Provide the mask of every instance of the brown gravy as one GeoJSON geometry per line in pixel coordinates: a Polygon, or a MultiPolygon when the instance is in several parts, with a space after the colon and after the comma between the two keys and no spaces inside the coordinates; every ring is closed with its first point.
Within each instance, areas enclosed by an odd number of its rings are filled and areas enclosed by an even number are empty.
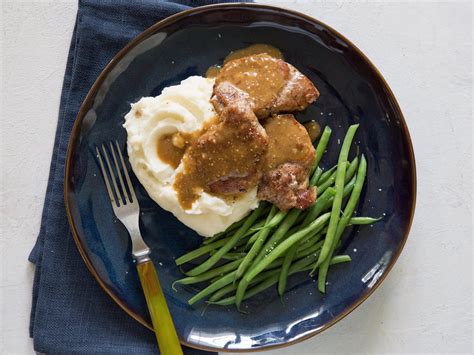
{"type": "Polygon", "coordinates": [[[179,165],[188,147],[194,142],[215,123],[217,122],[217,117],[204,123],[203,128],[200,130],[190,133],[178,132],[170,134],[165,134],[160,137],[157,144],[157,152],[159,159],[173,168],[176,169],[179,165]]]}
{"type": "Polygon", "coordinates": [[[244,57],[258,54],[262,54],[264,53],[274,58],[283,59],[283,55],[279,49],[270,45],[266,44],[255,44],[248,47],[233,51],[224,59],[224,65],[234,59],[239,59],[244,57]]]}
{"type": "Polygon", "coordinates": [[[169,165],[175,169],[178,167],[185,152],[185,146],[180,147],[176,145],[177,138],[180,133],[170,134],[162,135],[159,139],[157,146],[157,150],[158,156],[160,160],[169,165]]]}
{"type": "Polygon", "coordinates": [[[321,132],[321,128],[319,124],[316,121],[312,120],[302,125],[306,128],[306,129],[311,140],[313,142],[320,136],[321,132]]]}
{"type": "MultiPolygon", "coordinates": [[[[255,44],[248,47],[243,48],[232,52],[224,58],[223,65],[235,59],[239,59],[247,56],[259,54],[263,54],[264,53],[274,58],[283,59],[283,55],[279,49],[270,45],[266,44],[255,44]]],[[[215,78],[219,73],[222,67],[218,65],[212,65],[206,72],[205,76],[208,78],[215,78]]]]}
{"type": "Polygon", "coordinates": [[[253,101],[256,108],[260,108],[264,109],[271,106],[286,83],[289,77],[289,68],[285,62],[277,61],[272,57],[266,54],[260,54],[242,58],[229,62],[222,68],[216,80],[216,86],[221,82],[227,81],[248,94],[253,101]]]}
{"type": "MultiPolygon", "coordinates": [[[[238,126],[230,124],[225,122],[221,122],[210,130],[199,139],[197,143],[190,146],[184,158],[184,162],[185,172],[177,174],[174,185],[180,203],[183,208],[188,209],[192,207],[192,203],[199,197],[199,193],[203,191],[216,195],[210,189],[210,185],[224,177],[230,176],[235,178],[246,177],[256,172],[264,158],[264,152],[258,145],[256,141],[248,138],[248,128],[243,127],[245,123],[238,126]]],[[[221,197],[230,198],[235,197],[226,195],[221,197]]]]}
{"type": "Polygon", "coordinates": [[[214,66],[209,67],[206,72],[205,75],[206,78],[213,78],[217,77],[221,69],[221,66],[217,65],[212,65],[214,66]]]}
{"type": "Polygon", "coordinates": [[[264,127],[268,135],[269,143],[265,166],[264,170],[268,171],[279,166],[281,164],[288,162],[300,163],[302,166],[306,166],[314,160],[314,149],[307,132],[303,126],[294,119],[293,115],[278,115],[273,116],[266,120],[264,127]]]}

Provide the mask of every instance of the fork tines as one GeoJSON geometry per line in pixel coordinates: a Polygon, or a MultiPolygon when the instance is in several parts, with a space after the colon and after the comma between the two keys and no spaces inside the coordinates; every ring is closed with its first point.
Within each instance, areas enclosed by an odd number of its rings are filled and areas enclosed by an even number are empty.
{"type": "Polygon", "coordinates": [[[108,193],[113,206],[118,207],[136,202],[136,197],[121,150],[117,141],[114,142],[116,143],[110,142],[108,147],[103,143],[100,150],[96,145],[96,151],[98,160],[108,193]],[[112,167],[110,156],[111,156],[114,163],[112,167]],[[112,180],[112,187],[108,180],[112,180]],[[118,177],[119,185],[117,182],[117,176],[118,177]],[[104,166],[104,159],[106,164],[104,166]]]}

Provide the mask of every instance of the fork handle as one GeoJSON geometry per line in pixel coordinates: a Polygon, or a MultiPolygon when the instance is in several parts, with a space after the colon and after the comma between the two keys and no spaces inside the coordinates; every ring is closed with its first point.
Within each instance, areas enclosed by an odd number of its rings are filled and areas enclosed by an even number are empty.
{"type": "Polygon", "coordinates": [[[137,269],[149,311],[161,354],[164,355],[182,355],[183,353],[174,325],[170,312],[157,275],[155,267],[152,261],[148,259],[141,261],[137,261],[137,269]]]}

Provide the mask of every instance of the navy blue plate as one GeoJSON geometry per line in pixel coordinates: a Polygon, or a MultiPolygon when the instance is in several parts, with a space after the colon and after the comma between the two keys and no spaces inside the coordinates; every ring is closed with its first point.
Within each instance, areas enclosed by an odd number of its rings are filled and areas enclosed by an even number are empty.
{"type": "Polygon", "coordinates": [[[333,129],[333,137],[321,165],[328,167],[336,162],[340,143],[348,126],[356,122],[361,124],[354,143],[368,159],[368,176],[358,209],[359,215],[384,216],[376,225],[350,229],[343,238],[342,252],[351,255],[353,262],[332,267],[329,275],[326,295],[318,294],[315,281],[302,274],[292,278],[283,305],[273,288],[244,304],[245,313],[240,313],[233,307],[210,306],[204,311],[204,306],[190,307],[186,302],[196,291],[196,287],[181,287],[177,293],[171,289],[171,283],[182,275],[173,260],[201,243],[201,238],[152,201],[135,178],[134,182],[141,207],[140,223],[142,234],[153,251],[152,256],[158,271],[181,341],[188,346],[211,350],[258,350],[286,345],[309,337],[327,328],[345,316],[369,296],[385,277],[397,259],[407,238],[414,211],[416,190],[415,163],[408,131],[400,109],[390,89],[378,71],[358,49],[340,34],[326,25],[303,14],[268,6],[243,4],[229,4],[198,8],[175,15],[151,27],[126,46],[101,73],[80,109],[69,146],[66,171],[65,198],[70,224],[79,249],[88,267],[106,292],[128,313],[145,326],[150,327],[147,309],[131,254],[131,244],[124,227],[115,220],[93,151],[96,144],[117,139],[125,153],[126,133],[122,125],[131,103],[144,96],[158,95],[164,87],[176,84],[190,75],[203,75],[208,67],[221,61],[231,51],[256,43],[270,44],[280,49],[287,60],[311,79],[321,92],[321,97],[303,113],[296,116],[302,122],[313,119],[333,129]]]}

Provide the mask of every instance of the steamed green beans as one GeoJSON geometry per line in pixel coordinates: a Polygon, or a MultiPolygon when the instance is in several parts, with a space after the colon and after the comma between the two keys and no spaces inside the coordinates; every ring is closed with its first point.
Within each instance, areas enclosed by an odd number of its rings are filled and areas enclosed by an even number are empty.
{"type": "MultiPolygon", "coordinates": [[[[353,138],[359,126],[360,125],[356,124],[349,127],[349,128],[344,139],[338,160],[338,165],[336,172],[335,186],[336,194],[332,205],[331,216],[325,241],[320,255],[316,265],[318,266],[327,258],[330,252],[331,246],[334,242],[337,226],[339,221],[339,217],[342,204],[345,177],[346,173],[346,163],[353,138]]],[[[315,265],[312,271],[313,273],[316,269],[315,265]]]]}
{"type": "Polygon", "coordinates": [[[313,173],[316,169],[323,155],[326,150],[332,131],[330,127],[326,126],[323,131],[319,140],[315,153],[316,157],[310,172],[310,176],[314,174],[313,173]]]}
{"type": "MultiPolygon", "coordinates": [[[[272,273],[268,277],[258,284],[250,289],[243,297],[243,299],[247,299],[252,297],[270,287],[275,284],[278,280],[278,274],[272,273]]],[[[310,258],[309,261],[305,261],[297,265],[296,263],[290,268],[289,275],[300,272],[310,270],[312,267],[311,263],[312,261],[310,258]]],[[[236,295],[217,301],[211,302],[207,302],[211,304],[222,305],[231,305],[236,303],[236,295]]],[[[339,256],[335,256],[330,263],[332,265],[351,261],[351,258],[347,255],[343,255],[339,256]]]]}
{"type": "Polygon", "coordinates": [[[318,262],[320,265],[322,260],[322,264],[318,274],[318,288],[323,294],[325,291],[326,278],[328,270],[330,257],[334,253],[335,247],[352,216],[357,205],[366,176],[367,164],[364,155],[362,155],[354,187],[348,202],[347,203],[342,216],[338,222],[332,240],[327,237],[323,248],[329,244],[329,249],[327,255],[327,260],[322,258],[321,259],[322,251],[318,262]]]}
{"type": "MultiPolygon", "coordinates": [[[[242,262],[237,269],[236,278],[237,279],[241,277],[250,265],[254,258],[260,250],[265,242],[267,237],[270,232],[270,228],[265,228],[265,224],[263,229],[259,231],[259,235],[257,239],[253,244],[250,250],[244,258],[242,262]]],[[[267,221],[269,224],[277,210],[276,206],[273,206],[267,218],[267,221]]]]}

